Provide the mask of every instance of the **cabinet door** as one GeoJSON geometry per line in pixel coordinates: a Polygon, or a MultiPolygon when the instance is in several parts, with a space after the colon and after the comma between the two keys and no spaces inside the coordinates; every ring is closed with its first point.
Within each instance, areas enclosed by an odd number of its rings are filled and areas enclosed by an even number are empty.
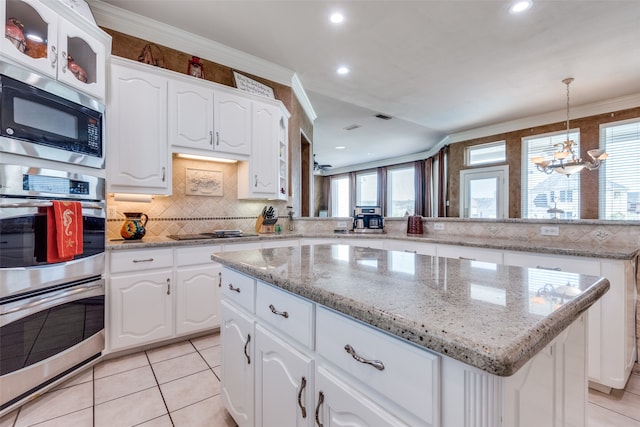
{"type": "Polygon", "coordinates": [[[221,276],[222,266],[216,263],[204,266],[189,268],[179,268],[176,272],[176,286],[175,290],[176,300],[176,335],[184,334],[206,330],[220,326],[219,310],[220,298],[221,276]]]}
{"type": "Polygon", "coordinates": [[[106,77],[106,54],[105,45],[101,42],[82,31],[70,22],[59,17],[58,50],[58,79],[63,82],[77,89],[102,99],[105,97],[106,77]],[[77,78],[72,69],[68,67],[69,57],[86,72],[86,82],[77,78]]]}
{"type": "Polygon", "coordinates": [[[109,292],[109,306],[110,317],[109,328],[110,346],[111,350],[141,345],[170,337],[173,333],[173,322],[171,269],[110,278],[109,292]]]}
{"type": "Polygon", "coordinates": [[[214,112],[215,116],[214,123],[214,150],[224,153],[247,155],[251,155],[251,100],[222,91],[214,92],[214,112]]]}
{"type": "Polygon", "coordinates": [[[16,39],[15,43],[4,36],[0,38],[0,50],[2,54],[51,78],[56,78],[58,56],[58,17],[55,12],[36,0],[12,0],[10,1],[3,1],[0,7],[0,24],[3,28],[3,35],[7,30],[7,19],[14,18],[18,20],[33,33],[48,41],[47,45],[43,47],[45,56],[36,58],[27,55],[26,42],[19,50],[15,44],[21,44],[16,39]]]}
{"type": "Polygon", "coordinates": [[[264,327],[256,325],[256,377],[255,381],[256,397],[256,427],[285,426],[312,426],[314,421],[313,412],[313,397],[314,393],[313,378],[313,360],[307,355],[299,351],[279,338],[264,327]]]}
{"type": "Polygon", "coordinates": [[[164,125],[167,115],[167,79],[135,68],[112,63],[111,74],[110,101],[107,112],[108,133],[107,138],[108,190],[114,192],[153,194],[171,194],[171,188],[166,126],[164,125]]]}
{"type": "Polygon", "coordinates": [[[169,141],[172,146],[192,148],[211,152],[213,148],[213,92],[199,85],[169,80],[169,110],[168,115],[169,141]]]}
{"type": "Polygon", "coordinates": [[[396,427],[408,425],[398,419],[370,400],[362,393],[339,379],[340,377],[321,365],[316,372],[316,406],[314,415],[317,424],[326,427],[344,426],[357,427],[396,427]]]}
{"type": "Polygon", "coordinates": [[[223,300],[221,304],[221,357],[222,375],[221,382],[223,403],[239,427],[254,427],[254,368],[255,362],[253,349],[255,345],[254,328],[254,319],[223,300]]]}
{"type": "Polygon", "coordinates": [[[265,104],[253,102],[252,155],[249,163],[250,167],[250,177],[249,182],[250,188],[250,192],[254,197],[267,198],[265,197],[277,198],[279,193],[279,161],[278,157],[279,151],[278,140],[280,116],[278,108],[265,104]]]}

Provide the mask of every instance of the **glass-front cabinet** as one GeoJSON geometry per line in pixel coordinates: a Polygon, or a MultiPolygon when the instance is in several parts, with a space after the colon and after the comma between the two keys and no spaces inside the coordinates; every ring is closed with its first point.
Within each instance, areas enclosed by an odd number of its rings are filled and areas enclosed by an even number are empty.
{"type": "Polygon", "coordinates": [[[105,98],[106,58],[110,49],[111,39],[97,25],[66,6],[61,2],[51,2],[46,4],[37,0],[6,0],[0,8],[0,21],[4,27],[5,37],[0,39],[0,52],[2,56],[28,67],[44,75],[61,81],[94,97],[105,98]]]}

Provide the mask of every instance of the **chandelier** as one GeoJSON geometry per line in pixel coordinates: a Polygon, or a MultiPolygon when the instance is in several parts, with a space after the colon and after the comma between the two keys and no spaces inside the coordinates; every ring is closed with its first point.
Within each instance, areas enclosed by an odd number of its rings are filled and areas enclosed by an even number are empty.
{"type": "Polygon", "coordinates": [[[598,169],[602,163],[609,155],[602,149],[592,149],[587,151],[588,155],[591,157],[592,161],[587,161],[582,159],[574,152],[575,142],[570,139],[569,112],[570,97],[569,96],[569,85],[575,79],[571,78],[567,78],[561,81],[566,85],[566,130],[567,134],[566,139],[563,143],[554,144],[554,146],[559,148],[553,155],[553,159],[547,160],[543,157],[533,157],[531,160],[536,166],[539,171],[549,174],[556,172],[560,174],[567,175],[582,171],[583,169],[592,170],[598,169]]]}

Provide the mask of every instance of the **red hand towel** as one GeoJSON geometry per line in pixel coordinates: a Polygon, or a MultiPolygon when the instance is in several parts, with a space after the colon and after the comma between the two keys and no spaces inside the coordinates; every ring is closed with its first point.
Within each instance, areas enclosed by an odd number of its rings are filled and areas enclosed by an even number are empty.
{"type": "Polygon", "coordinates": [[[82,207],[79,202],[74,202],[52,201],[52,207],[47,208],[47,262],[52,263],[72,260],[75,255],[83,254],[83,226],[82,207]]]}

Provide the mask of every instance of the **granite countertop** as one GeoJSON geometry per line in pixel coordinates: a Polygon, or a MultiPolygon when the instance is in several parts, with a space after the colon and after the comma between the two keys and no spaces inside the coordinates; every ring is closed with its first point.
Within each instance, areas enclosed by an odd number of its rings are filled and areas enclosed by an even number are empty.
{"type": "Polygon", "coordinates": [[[454,259],[433,257],[409,253],[348,246],[323,244],[295,247],[216,253],[212,255],[212,260],[338,311],[411,342],[496,375],[508,376],[514,373],[552,340],[609,289],[609,281],[604,278],[454,259]],[[569,283],[576,296],[564,296],[559,293],[558,287],[569,283]]]}
{"type": "Polygon", "coordinates": [[[501,250],[509,250],[558,255],[591,257],[609,259],[631,260],[640,255],[640,246],[592,246],[567,242],[536,242],[517,240],[473,237],[457,235],[443,236],[414,236],[403,234],[320,233],[285,233],[278,235],[272,234],[241,237],[217,238],[177,241],[164,236],[153,237],[149,236],[137,241],[127,241],[120,239],[107,241],[107,250],[124,250],[128,249],[221,244],[230,243],[272,240],[281,240],[307,238],[328,238],[335,239],[337,244],[343,239],[389,239],[411,241],[424,243],[456,245],[501,250]]]}

